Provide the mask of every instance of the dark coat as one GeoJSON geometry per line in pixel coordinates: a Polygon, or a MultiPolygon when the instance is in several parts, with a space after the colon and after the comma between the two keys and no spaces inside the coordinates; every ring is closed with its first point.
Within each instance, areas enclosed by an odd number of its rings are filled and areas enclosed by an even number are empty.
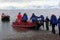
{"type": "Polygon", "coordinates": [[[24,14],[22,18],[23,22],[24,20],[27,21],[28,19],[28,18],[26,14],[24,14]]]}
{"type": "Polygon", "coordinates": [[[58,22],[56,23],[58,23],[58,27],[60,27],[60,18],[58,18],[58,22]]]}
{"type": "Polygon", "coordinates": [[[35,23],[38,22],[37,17],[33,14],[30,19],[31,20],[35,22],[35,23]]]}
{"type": "Polygon", "coordinates": [[[42,22],[43,21],[44,23],[44,16],[42,15],[40,17],[42,22]]]}
{"type": "Polygon", "coordinates": [[[50,20],[50,24],[54,24],[57,25],[57,17],[54,15],[52,15],[50,20]]]}
{"type": "Polygon", "coordinates": [[[50,20],[48,19],[50,18],[46,18],[45,21],[47,24],[48,24],[50,20]]]}

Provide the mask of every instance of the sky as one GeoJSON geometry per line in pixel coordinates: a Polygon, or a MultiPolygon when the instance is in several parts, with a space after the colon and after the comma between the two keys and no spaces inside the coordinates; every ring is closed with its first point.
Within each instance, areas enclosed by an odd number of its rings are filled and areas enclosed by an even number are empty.
{"type": "Polygon", "coordinates": [[[57,7],[58,8],[60,1],[58,0],[0,0],[0,7],[1,9],[5,9],[9,8],[7,9],[15,7],[16,8],[26,9],[27,8],[28,9],[29,8],[33,9],[31,8],[35,9],[33,8],[46,8],[53,7],[57,7]]]}

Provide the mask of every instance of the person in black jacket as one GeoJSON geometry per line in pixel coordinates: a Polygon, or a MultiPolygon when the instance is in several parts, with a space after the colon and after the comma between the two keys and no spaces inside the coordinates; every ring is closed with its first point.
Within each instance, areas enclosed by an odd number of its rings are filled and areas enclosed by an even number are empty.
{"type": "Polygon", "coordinates": [[[46,30],[49,30],[49,19],[47,15],[45,20],[46,26],[46,30]]]}

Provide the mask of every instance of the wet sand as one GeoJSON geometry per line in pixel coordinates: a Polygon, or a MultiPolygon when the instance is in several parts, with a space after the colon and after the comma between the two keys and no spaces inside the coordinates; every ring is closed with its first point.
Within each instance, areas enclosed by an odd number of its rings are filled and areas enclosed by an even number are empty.
{"type": "Polygon", "coordinates": [[[41,30],[37,31],[33,30],[29,30],[31,31],[20,32],[9,35],[6,36],[2,39],[5,40],[60,40],[60,36],[57,34],[53,34],[49,31],[45,31],[41,30]]]}

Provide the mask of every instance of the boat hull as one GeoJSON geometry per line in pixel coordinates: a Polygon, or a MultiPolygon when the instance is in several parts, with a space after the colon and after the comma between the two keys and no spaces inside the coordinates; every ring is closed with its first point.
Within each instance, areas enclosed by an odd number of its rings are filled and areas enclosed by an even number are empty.
{"type": "Polygon", "coordinates": [[[25,28],[34,29],[38,30],[41,25],[42,24],[38,24],[31,22],[26,22],[28,23],[21,22],[20,24],[16,22],[13,22],[12,25],[13,28],[25,28]]]}

